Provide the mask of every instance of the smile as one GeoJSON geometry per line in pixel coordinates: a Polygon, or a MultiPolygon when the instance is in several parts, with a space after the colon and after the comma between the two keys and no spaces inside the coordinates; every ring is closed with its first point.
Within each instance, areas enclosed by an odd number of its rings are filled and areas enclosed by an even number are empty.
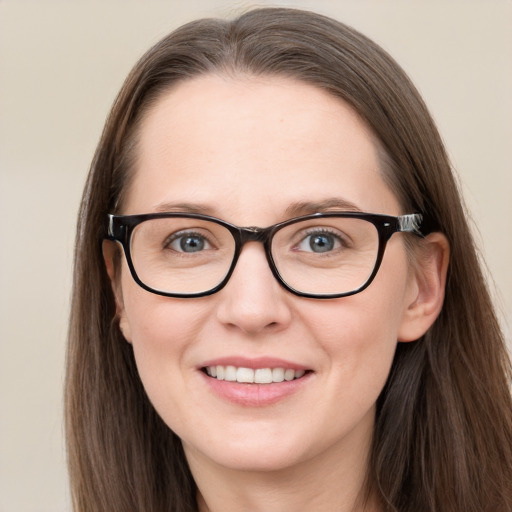
{"type": "Polygon", "coordinates": [[[307,371],[303,370],[296,370],[288,368],[287,369],[279,367],[273,368],[258,368],[254,369],[245,367],[237,367],[229,365],[216,365],[203,368],[207,375],[218,380],[222,380],[232,382],[245,383],[266,384],[279,383],[285,381],[291,381],[303,377],[307,371]]]}

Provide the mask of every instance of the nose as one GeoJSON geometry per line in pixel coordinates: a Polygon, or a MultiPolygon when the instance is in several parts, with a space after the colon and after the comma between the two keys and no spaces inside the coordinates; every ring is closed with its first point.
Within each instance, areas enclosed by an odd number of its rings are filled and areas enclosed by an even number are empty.
{"type": "Polygon", "coordinates": [[[219,304],[217,310],[218,320],[230,329],[238,329],[246,334],[255,335],[262,333],[282,331],[290,324],[292,316],[289,302],[295,298],[281,287],[273,275],[266,259],[265,252],[261,244],[257,242],[249,242],[244,247],[228,283],[218,294],[219,304]]]}

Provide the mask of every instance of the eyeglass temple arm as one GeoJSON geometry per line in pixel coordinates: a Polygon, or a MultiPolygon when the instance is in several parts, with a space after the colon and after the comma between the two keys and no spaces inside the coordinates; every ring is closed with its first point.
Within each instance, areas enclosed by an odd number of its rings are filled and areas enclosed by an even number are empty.
{"type": "Polygon", "coordinates": [[[398,223],[398,231],[403,232],[409,232],[414,233],[421,236],[429,232],[428,227],[424,223],[424,215],[419,213],[410,214],[404,215],[397,217],[398,223]]]}
{"type": "Polygon", "coordinates": [[[122,241],[124,237],[125,233],[125,226],[122,225],[115,222],[115,214],[108,214],[108,221],[107,234],[106,238],[110,240],[117,241],[122,241]]]}

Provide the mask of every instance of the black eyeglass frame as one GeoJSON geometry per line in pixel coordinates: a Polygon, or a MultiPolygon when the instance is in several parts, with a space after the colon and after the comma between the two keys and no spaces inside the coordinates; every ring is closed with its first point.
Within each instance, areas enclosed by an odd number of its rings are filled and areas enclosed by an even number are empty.
{"type": "Polygon", "coordinates": [[[427,233],[422,227],[425,223],[423,214],[419,213],[408,214],[397,217],[379,214],[356,212],[337,212],[315,213],[290,219],[265,228],[253,227],[239,227],[218,218],[201,214],[173,212],[158,213],[130,215],[120,215],[108,214],[108,226],[106,239],[119,242],[122,246],[132,277],[139,286],[148,291],[162,296],[178,298],[196,298],[211,295],[225,287],[233,272],[244,245],[248,242],[259,242],[263,244],[268,264],[275,278],[284,288],[293,294],[301,297],[319,299],[328,299],[345,297],[359,293],[368,287],[374,279],[381,265],[387,243],[393,234],[399,232],[412,233],[423,238],[427,233]],[[300,292],[287,284],[279,273],[271,253],[271,245],[274,235],[281,229],[292,224],[304,221],[331,217],[360,219],[373,223],[378,233],[379,241],[378,252],[373,271],[363,285],[356,290],[335,294],[316,294],[300,292]],[[223,280],[213,288],[202,292],[192,293],[178,293],[166,292],[152,288],[147,285],[140,280],[134,267],[131,255],[130,242],[133,231],[137,225],[148,220],[173,217],[188,218],[209,221],[222,226],[230,232],[236,243],[231,265],[223,280]]]}

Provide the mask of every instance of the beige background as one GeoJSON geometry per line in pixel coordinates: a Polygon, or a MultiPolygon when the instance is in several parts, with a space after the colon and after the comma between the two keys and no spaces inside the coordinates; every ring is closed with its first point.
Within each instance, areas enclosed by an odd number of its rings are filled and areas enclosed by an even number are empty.
{"type": "MultiPolygon", "coordinates": [[[[174,27],[190,19],[207,15],[231,15],[256,3],[215,1],[51,1],[0,0],[0,512],[55,512],[69,510],[62,432],[62,386],[75,218],[86,171],[110,105],[125,76],[139,55],[174,27]]],[[[431,108],[463,184],[464,193],[480,232],[482,249],[498,287],[496,291],[503,320],[512,314],[512,67],[512,4],[511,0],[375,1],[303,1],[277,3],[316,9],[355,26],[388,49],[410,74],[431,108]]]]}

